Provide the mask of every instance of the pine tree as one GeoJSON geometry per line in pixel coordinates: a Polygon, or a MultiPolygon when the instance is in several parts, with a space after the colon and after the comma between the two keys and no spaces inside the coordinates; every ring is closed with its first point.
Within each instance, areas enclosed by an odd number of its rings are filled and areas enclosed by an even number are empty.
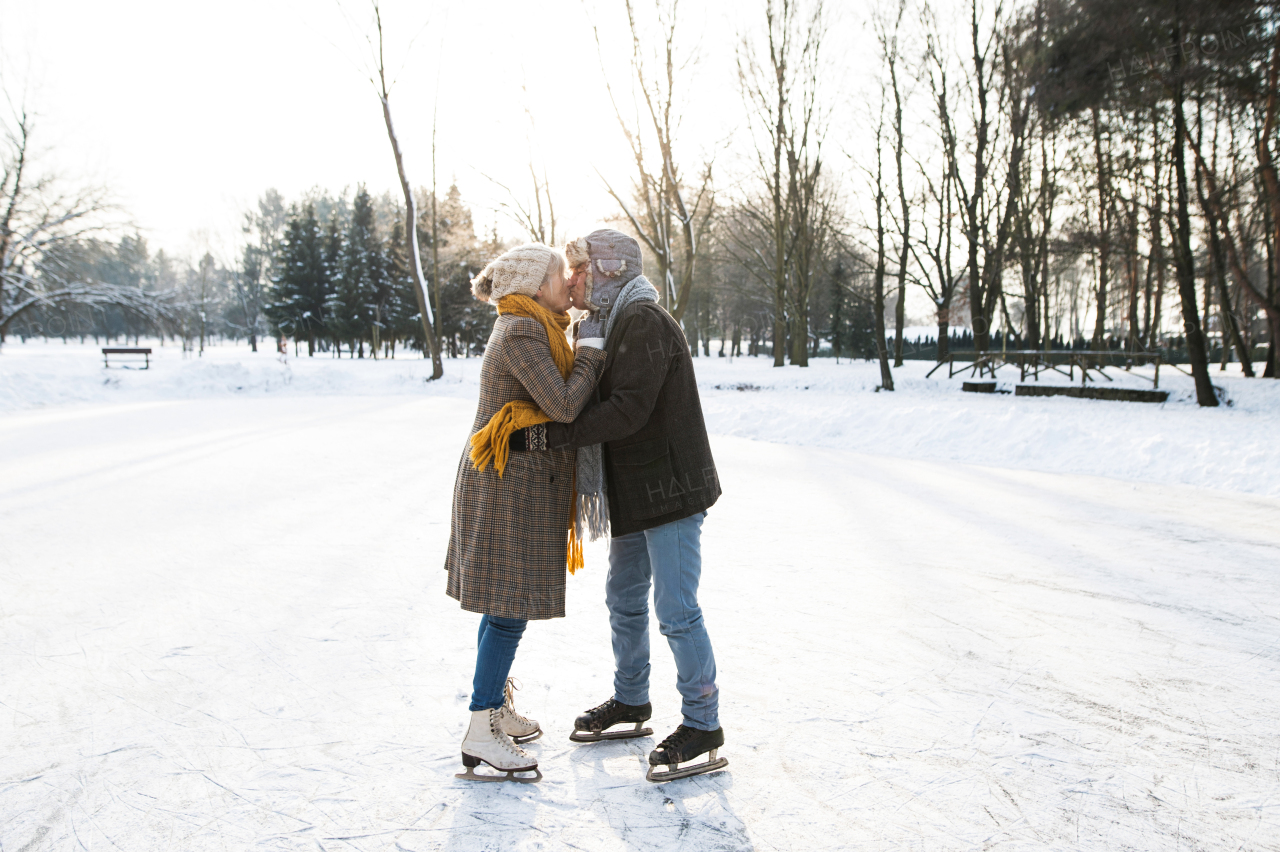
{"type": "Polygon", "coordinates": [[[281,255],[277,264],[270,300],[264,311],[283,337],[291,338],[296,342],[306,338],[309,356],[314,355],[317,337],[327,333],[326,300],[329,288],[329,276],[324,263],[320,229],[313,206],[309,205],[300,213],[296,209],[291,212],[280,248],[281,255]]]}
{"type": "Polygon", "coordinates": [[[415,284],[409,269],[407,253],[408,249],[404,237],[404,226],[401,218],[393,222],[386,250],[387,266],[387,278],[390,296],[387,305],[384,323],[391,338],[391,354],[394,358],[395,341],[400,340],[412,342],[420,348],[423,344],[421,336],[421,326],[414,288],[415,284]]]}
{"type": "Polygon", "coordinates": [[[334,312],[340,309],[337,298],[337,290],[341,276],[342,255],[345,242],[345,230],[340,212],[335,209],[331,213],[325,226],[321,241],[321,262],[329,284],[325,297],[326,315],[331,318],[326,328],[329,339],[333,346],[336,356],[340,358],[341,331],[332,319],[334,312]]]}
{"type": "Polygon", "coordinates": [[[367,339],[371,339],[380,297],[385,302],[387,285],[383,247],[377,235],[371,198],[362,185],[355,198],[351,216],[343,241],[338,262],[338,276],[331,302],[336,337],[349,342],[352,356],[364,357],[363,343],[367,339]]]}

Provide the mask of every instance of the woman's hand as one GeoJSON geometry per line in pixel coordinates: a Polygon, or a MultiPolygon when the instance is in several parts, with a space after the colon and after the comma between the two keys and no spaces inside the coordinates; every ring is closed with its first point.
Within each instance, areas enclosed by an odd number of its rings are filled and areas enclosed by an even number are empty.
{"type": "Polygon", "coordinates": [[[604,348],[604,321],[600,312],[590,312],[579,322],[577,329],[577,339],[574,347],[585,346],[596,348],[604,348]]]}

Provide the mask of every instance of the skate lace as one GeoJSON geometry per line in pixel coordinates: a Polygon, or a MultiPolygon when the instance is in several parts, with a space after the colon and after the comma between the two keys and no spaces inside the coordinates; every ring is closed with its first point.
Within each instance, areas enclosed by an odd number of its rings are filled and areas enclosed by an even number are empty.
{"type": "Polygon", "coordinates": [[[526,725],[533,724],[528,719],[516,711],[514,707],[514,692],[520,689],[521,685],[515,678],[509,677],[506,682],[504,690],[504,706],[507,712],[518,722],[526,725]]]}
{"type": "Polygon", "coordinates": [[[587,711],[587,715],[593,722],[611,713],[617,703],[615,698],[611,698],[600,705],[587,711]]]}
{"type": "Polygon", "coordinates": [[[683,725],[679,725],[676,730],[662,741],[657,750],[678,750],[698,732],[694,729],[683,725]]]}
{"type": "Polygon", "coordinates": [[[501,729],[498,711],[490,711],[490,728],[493,738],[497,741],[507,750],[516,756],[522,758],[529,758],[528,753],[518,745],[507,735],[501,729]]]}

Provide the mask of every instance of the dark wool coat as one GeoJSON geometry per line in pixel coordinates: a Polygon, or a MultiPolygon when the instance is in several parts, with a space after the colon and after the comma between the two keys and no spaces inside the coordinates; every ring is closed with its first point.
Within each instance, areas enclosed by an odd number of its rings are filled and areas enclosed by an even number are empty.
{"type": "MultiPolygon", "coordinates": [[[[574,482],[575,452],[570,449],[542,452],[511,452],[502,479],[491,464],[481,474],[470,461],[470,440],[464,443],[455,483],[450,540],[445,564],[448,574],[447,591],[465,610],[513,619],[544,619],[564,616],[567,536],[574,482]]],[[[572,421],[588,400],[607,359],[603,350],[584,348],[578,350],[569,380],[563,379],[553,360],[546,330],[535,319],[504,314],[497,319],[482,361],[478,412],[468,437],[483,428],[506,403],[516,400],[534,401],[554,421],[572,421]]]]}
{"type": "Polygon", "coordinates": [[[704,511],[717,501],[721,490],[708,439],[687,341],[675,320],[657,303],[645,301],[627,306],[617,320],[605,348],[609,359],[598,386],[598,400],[570,424],[548,424],[547,435],[552,452],[603,442],[612,535],[616,537],[657,527],[704,511]]]}

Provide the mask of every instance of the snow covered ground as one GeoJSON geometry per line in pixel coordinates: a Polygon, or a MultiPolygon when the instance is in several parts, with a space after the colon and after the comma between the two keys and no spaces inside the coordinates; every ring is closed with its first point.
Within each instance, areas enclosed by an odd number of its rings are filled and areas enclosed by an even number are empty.
{"type": "MultiPolygon", "coordinates": [[[[454,465],[474,409],[476,362],[449,362],[446,381],[427,386],[422,363],[291,359],[216,347],[198,361],[164,349],[152,371],[103,370],[92,347],[7,344],[0,363],[0,850],[441,849],[1280,849],[1280,466],[1276,448],[1280,383],[1221,378],[1234,406],[1203,412],[1186,400],[1188,382],[1173,377],[1168,405],[974,396],[909,364],[895,394],[875,393],[875,365],[819,363],[808,371],[702,358],[697,366],[725,495],[706,521],[703,599],[720,667],[728,771],[660,786],[642,780],[649,740],[575,747],[566,740],[575,714],[609,695],[611,668],[603,597],[604,547],[589,547],[586,570],[569,579],[569,617],[530,626],[516,663],[520,706],[549,732],[532,746],[547,778],[539,785],[475,785],[455,780],[473,658],[475,618],[444,596],[442,562],[454,465]]],[[[680,719],[670,655],[655,636],[654,700],[659,737],[680,719]]]]}
{"type": "MultiPolygon", "coordinates": [[[[1197,407],[1190,377],[1165,364],[1159,386],[1172,392],[1168,403],[1154,404],[961,393],[963,374],[947,380],[945,368],[926,379],[933,362],[909,361],[895,372],[895,393],[874,392],[880,381],[877,363],[816,359],[811,367],[774,369],[769,358],[711,358],[694,360],[709,428],[714,434],[907,458],[955,461],[1048,472],[1081,473],[1154,483],[1176,483],[1280,497],[1280,382],[1243,379],[1236,364],[1223,374],[1215,366],[1211,375],[1230,403],[1214,410],[1197,407]]],[[[480,359],[449,360],[443,381],[428,384],[429,364],[420,358],[379,361],[277,356],[265,351],[253,355],[242,346],[211,347],[203,358],[185,357],[174,344],[155,348],[151,370],[104,369],[96,346],[35,342],[7,344],[0,354],[0,414],[53,406],[202,399],[352,395],[475,399],[480,359]]],[[[1114,385],[1151,388],[1150,368],[1129,373],[1113,370],[1114,385]]],[[[1000,390],[1011,391],[1019,378],[1015,368],[1004,367],[998,375],[1000,390]]],[[[1042,374],[1041,383],[1074,384],[1065,375],[1042,374]]]]}

